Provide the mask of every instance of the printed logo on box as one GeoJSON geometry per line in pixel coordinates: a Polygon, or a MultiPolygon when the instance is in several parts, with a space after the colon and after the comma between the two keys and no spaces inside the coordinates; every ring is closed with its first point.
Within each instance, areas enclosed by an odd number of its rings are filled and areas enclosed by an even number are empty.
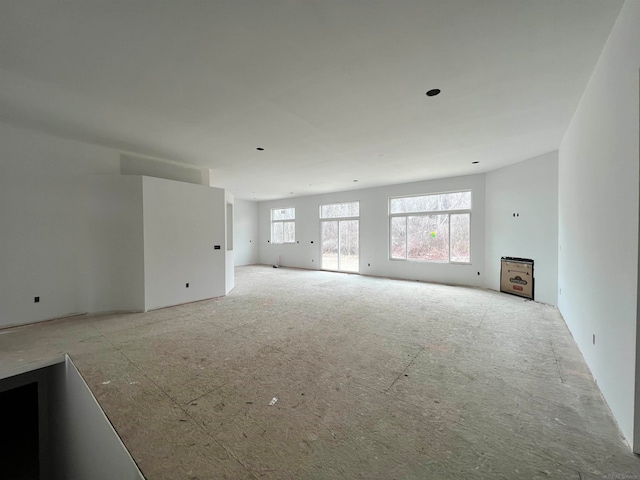
{"type": "Polygon", "coordinates": [[[527,285],[527,281],[523,280],[520,276],[516,276],[515,278],[511,278],[509,279],[511,283],[513,283],[521,285],[527,285]]]}

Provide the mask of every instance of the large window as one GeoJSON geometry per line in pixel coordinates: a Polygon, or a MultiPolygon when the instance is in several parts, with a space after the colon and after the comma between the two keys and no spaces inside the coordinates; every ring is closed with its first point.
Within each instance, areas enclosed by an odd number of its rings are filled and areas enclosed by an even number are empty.
{"type": "Polygon", "coordinates": [[[289,208],[283,208],[271,209],[271,244],[295,243],[295,208],[291,207],[289,208]]]}
{"type": "Polygon", "coordinates": [[[470,235],[471,191],[391,198],[389,205],[390,229],[390,258],[396,260],[408,260],[437,262],[470,263],[470,235]]]}

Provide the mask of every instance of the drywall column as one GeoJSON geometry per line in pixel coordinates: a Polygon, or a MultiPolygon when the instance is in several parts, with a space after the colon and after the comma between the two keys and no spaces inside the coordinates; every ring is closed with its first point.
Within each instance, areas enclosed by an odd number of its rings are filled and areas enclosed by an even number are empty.
{"type": "Polygon", "coordinates": [[[502,256],[530,258],[535,261],[534,271],[535,279],[535,300],[557,306],[558,216],[558,152],[554,152],[505,167],[486,174],[486,230],[485,285],[494,290],[500,290],[500,260],[502,256]]]}
{"type": "Polygon", "coordinates": [[[633,443],[634,451],[640,452],[640,396],[638,380],[637,337],[638,306],[639,144],[640,0],[630,0],[625,3],[602,53],[576,112],[564,137],[559,152],[559,308],[627,440],[633,443]]]}

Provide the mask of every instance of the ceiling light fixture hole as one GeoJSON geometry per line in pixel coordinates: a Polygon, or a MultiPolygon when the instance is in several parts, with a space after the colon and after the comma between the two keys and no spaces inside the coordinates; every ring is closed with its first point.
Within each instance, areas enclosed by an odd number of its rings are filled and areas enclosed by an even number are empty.
{"type": "Polygon", "coordinates": [[[441,90],[439,89],[432,89],[426,92],[426,94],[427,96],[432,97],[437,95],[441,93],[441,90]]]}
{"type": "Polygon", "coordinates": [[[260,147],[255,148],[259,151],[264,151],[264,148],[260,147]]]}

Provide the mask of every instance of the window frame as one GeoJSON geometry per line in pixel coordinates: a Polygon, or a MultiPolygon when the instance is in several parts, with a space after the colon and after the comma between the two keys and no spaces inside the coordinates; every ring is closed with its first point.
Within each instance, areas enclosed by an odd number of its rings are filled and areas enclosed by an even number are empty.
{"type": "Polygon", "coordinates": [[[270,243],[275,245],[294,244],[296,243],[296,231],[295,227],[296,217],[296,207],[279,207],[277,208],[271,208],[270,213],[270,227],[271,239],[270,243]],[[293,210],[293,218],[291,219],[274,220],[274,211],[278,211],[281,210],[293,210]],[[286,241],[284,233],[286,223],[290,223],[293,224],[294,237],[292,241],[286,241]],[[276,241],[274,233],[274,226],[281,223],[283,232],[283,241],[281,242],[276,241]]]}
{"type": "Polygon", "coordinates": [[[388,260],[393,261],[443,264],[466,265],[472,265],[471,246],[472,234],[471,230],[473,203],[473,191],[469,189],[432,193],[427,193],[389,197],[388,206],[388,260]],[[408,218],[417,216],[426,217],[436,215],[446,215],[447,219],[448,229],[449,259],[445,261],[443,260],[433,260],[413,259],[408,257],[409,253],[408,243],[409,239],[408,228],[408,218]],[[466,209],[445,210],[393,213],[391,213],[391,202],[393,199],[430,196],[443,195],[454,193],[463,193],[469,191],[471,204],[470,208],[466,209]],[[469,214],[469,261],[451,261],[451,215],[469,214]],[[393,245],[392,232],[392,226],[393,218],[405,218],[405,258],[394,258],[392,250],[393,245]]]}

